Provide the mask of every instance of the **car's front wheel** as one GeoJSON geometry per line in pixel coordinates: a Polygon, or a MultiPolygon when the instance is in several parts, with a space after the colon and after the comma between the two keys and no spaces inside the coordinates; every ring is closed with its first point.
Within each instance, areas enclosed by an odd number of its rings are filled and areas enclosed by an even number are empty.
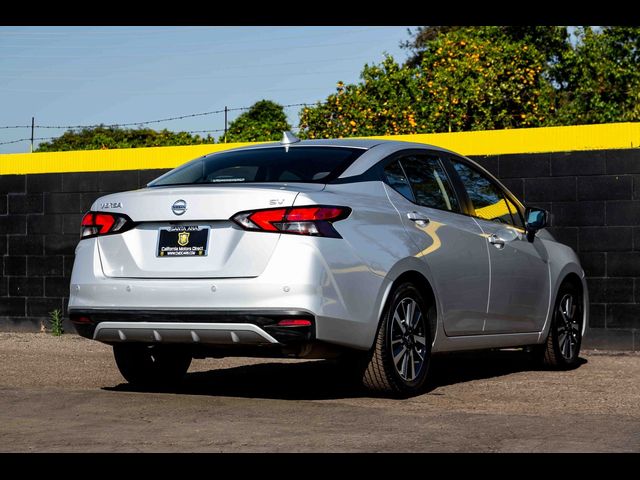
{"type": "Polygon", "coordinates": [[[150,387],[165,387],[177,384],[185,375],[191,363],[192,357],[190,353],[180,346],[176,345],[154,345],[121,343],[113,346],[114,356],[119,370],[124,378],[132,385],[150,387]]]}
{"type": "Polygon", "coordinates": [[[406,396],[418,394],[426,381],[430,360],[432,339],[428,316],[429,306],[420,291],[411,283],[403,283],[393,290],[383,313],[373,349],[363,375],[363,383],[368,389],[384,394],[398,396],[406,396]]]}
{"type": "Polygon", "coordinates": [[[547,367],[558,369],[566,369],[575,367],[578,363],[582,337],[582,326],[583,320],[582,297],[580,289],[571,283],[564,283],[559,289],[554,309],[548,337],[545,343],[537,346],[534,350],[540,362],[547,367]]]}

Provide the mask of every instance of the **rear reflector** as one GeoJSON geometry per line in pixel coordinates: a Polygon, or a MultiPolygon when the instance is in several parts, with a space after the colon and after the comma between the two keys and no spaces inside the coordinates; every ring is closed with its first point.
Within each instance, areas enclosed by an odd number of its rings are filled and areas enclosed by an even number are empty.
{"type": "Polygon", "coordinates": [[[231,220],[246,230],[295,234],[336,238],[342,238],[331,224],[348,217],[352,210],[348,207],[328,206],[319,206],[312,206],[269,209],[241,212],[233,216],[231,220]]]}
{"type": "Polygon", "coordinates": [[[311,321],[302,319],[285,319],[287,320],[282,320],[278,322],[277,326],[311,326],[311,321]]]}
{"type": "Polygon", "coordinates": [[[73,315],[70,315],[70,319],[73,323],[84,324],[90,324],[91,322],[90,318],[89,317],[80,315],[80,316],[71,314],[73,315]]]}

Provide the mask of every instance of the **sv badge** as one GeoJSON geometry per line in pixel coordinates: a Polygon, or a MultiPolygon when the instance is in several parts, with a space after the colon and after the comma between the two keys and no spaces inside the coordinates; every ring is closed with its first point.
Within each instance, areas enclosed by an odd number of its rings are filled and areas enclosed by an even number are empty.
{"type": "Polygon", "coordinates": [[[275,206],[283,205],[285,201],[285,199],[271,199],[269,202],[270,205],[275,206]]]}

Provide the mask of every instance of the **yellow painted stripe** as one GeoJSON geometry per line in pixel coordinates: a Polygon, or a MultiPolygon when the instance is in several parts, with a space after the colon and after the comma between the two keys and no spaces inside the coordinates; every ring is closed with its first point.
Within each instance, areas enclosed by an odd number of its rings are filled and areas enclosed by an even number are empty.
{"type": "Polygon", "coordinates": [[[6,154],[0,155],[0,174],[21,174],[67,172],[111,171],[120,170],[155,169],[171,168],[208,153],[224,150],[250,144],[248,143],[209,144],[185,146],[157,147],[104,150],[93,150],[13,154],[6,154]]]}
{"type": "MultiPolygon", "coordinates": [[[[638,148],[640,144],[640,123],[614,123],[609,124],[532,128],[430,134],[398,135],[392,138],[399,140],[426,143],[445,148],[466,155],[488,155],[574,151],[632,148],[638,148]]],[[[390,138],[381,136],[369,138],[390,138]]]]}
{"type": "MultiPolygon", "coordinates": [[[[521,153],[534,153],[631,148],[640,147],[640,123],[616,123],[610,124],[483,131],[368,137],[366,138],[388,139],[427,143],[452,150],[465,155],[491,155],[521,153]]],[[[128,170],[171,168],[204,154],[242,146],[249,143],[231,143],[184,146],[104,150],[93,150],[62,152],[11,154],[0,154],[0,174],[19,174],[65,172],[128,170]]]]}

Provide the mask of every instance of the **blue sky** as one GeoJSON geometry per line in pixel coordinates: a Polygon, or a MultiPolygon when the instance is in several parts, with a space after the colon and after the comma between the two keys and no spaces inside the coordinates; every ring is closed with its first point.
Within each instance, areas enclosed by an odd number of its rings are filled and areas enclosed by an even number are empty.
{"type": "MultiPolygon", "coordinates": [[[[380,62],[385,51],[402,62],[408,54],[398,44],[408,38],[406,26],[382,27],[350,26],[256,27],[38,27],[0,27],[0,126],[29,124],[33,115],[37,125],[87,125],[137,122],[210,111],[228,107],[246,107],[265,97],[281,104],[310,103],[321,100],[334,91],[337,81],[355,83],[364,64],[380,62]]],[[[153,128],[189,131],[224,128],[223,115],[211,115],[149,125],[153,128]]],[[[29,137],[30,129],[0,129],[0,142],[29,137]]],[[[0,153],[29,152],[29,141],[0,146],[0,153]]],[[[60,135],[64,130],[36,129],[36,138],[60,135]]],[[[286,109],[290,122],[296,126],[299,106],[286,109]]],[[[241,112],[231,112],[232,119],[241,112]]]]}

